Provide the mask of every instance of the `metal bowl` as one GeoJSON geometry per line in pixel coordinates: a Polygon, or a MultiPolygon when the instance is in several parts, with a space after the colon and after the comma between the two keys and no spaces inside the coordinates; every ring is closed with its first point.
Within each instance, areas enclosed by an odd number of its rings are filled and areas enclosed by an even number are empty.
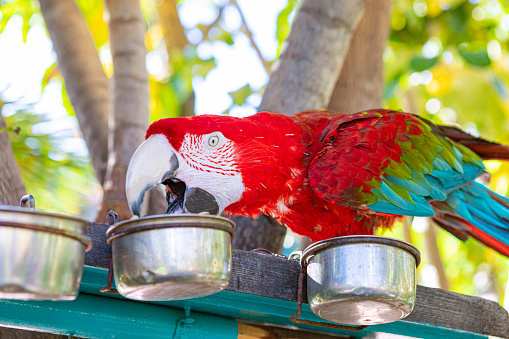
{"type": "Polygon", "coordinates": [[[307,272],[307,284],[308,302],[312,311],[319,317],[336,323],[352,325],[371,325],[391,322],[399,320],[407,316],[413,310],[416,293],[416,268],[420,261],[420,252],[413,246],[400,240],[375,236],[347,236],[320,241],[309,246],[303,253],[301,261],[307,272]]]}
{"type": "Polygon", "coordinates": [[[119,293],[128,298],[139,300],[175,300],[199,297],[219,292],[227,287],[230,279],[231,261],[231,240],[234,230],[234,222],[226,218],[215,216],[185,214],[187,215],[170,215],[149,217],[121,222],[110,227],[107,232],[109,237],[108,241],[112,246],[112,253],[115,283],[119,293]]]}
{"type": "Polygon", "coordinates": [[[78,293],[84,264],[85,252],[92,247],[91,241],[84,236],[90,223],[80,218],[37,211],[26,208],[1,205],[0,210],[0,299],[41,300],[74,300],[78,293]]]}

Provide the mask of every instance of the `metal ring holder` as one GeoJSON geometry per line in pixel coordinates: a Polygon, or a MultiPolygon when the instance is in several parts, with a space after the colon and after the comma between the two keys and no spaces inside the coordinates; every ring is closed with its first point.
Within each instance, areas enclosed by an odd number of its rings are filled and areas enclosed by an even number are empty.
{"type": "Polygon", "coordinates": [[[20,207],[23,207],[28,208],[32,210],[35,210],[35,199],[33,195],[32,194],[28,194],[23,196],[20,201],[20,207]]]}
{"type": "MultiPolygon", "coordinates": [[[[113,288],[112,289],[113,277],[113,260],[112,256],[110,256],[108,272],[108,276],[107,285],[104,287],[100,287],[100,292],[107,293],[115,294],[119,294],[118,290],[113,288]]],[[[111,210],[107,213],[106,220],[106,225],[111,226],[119,222],[119,217],[117,213],[115,211],[111,210]]],[[[110,244],[109,240],[108,243],[110,244]]]]}
{"type": "MultiPolygon", "coordinates": [[[[306,253],[302,253],[300,260],[300,266],[298,282],[297,307],[297,312],[289,318],[291,322],[307,325],[329,328],[344,330],[353,331],[361,331],[367,328],[370,325],[355,326],[341,325],[332,323],[320,322],[302,319],[298,319],[302,313],[303,295],[303,288],[305,276],[307,273],[306,266],[307,268],[307,263],[303,260],[306,253]]],[[[289,260],[293,260],[292,258],[298,255],[298,252],[294,252],[290,255],[289,260]]]]}
{"type": "Polygon", "coordinates": [[[367,325],[357,327],[353,326],[342,325],[330,323],[311,321],[310,320],[298,319],[302,313],[303,293],[303,287],[304,277],[306,274],[306,265],[303,259],[305,257],[303,256],[310,252],[306,251],[309,247],[303,252],[301,251],[294,251],[287,257],[281,254],[277,254],[270,251],[262,248],[258,248],[250,251],[256,253],[282,258],[290,260],[300,260],[300,266],[298,282],[297,308],[297,312],[292,316],[289,319],[291,322],[300,324],[317,326],[320,327],[330,328],[353,331],[359,331],[363,330],[369,326],[367,325]]]}
{"type": "MultiPolygon", "coordinates": [[[[298,319],[302,311],[304,278],[307,273],[307,266],[311,258],[316,254],[324,250],[342,245],[362,243],[371,243],[387,245],[401,248],[414,256],[416,260],[416,266],[420,265],[420,253],[415,247],[400,240],[380,237],[375,238],[360,236],[353,236],[349,237],[342,237],[319,242],[312,244],[305,249],[300,256],[300,269],[298,285],[297,308],[297,313],[290,317],[290,321],[297,323],[344,330],[355,331],[361,331],[371,325],[352,326],[342,325],[330,323],[310,321],[308,320],[298,319]]],[[[296,255],[296,251],[289,256],[291,258],[296,255]]]]}

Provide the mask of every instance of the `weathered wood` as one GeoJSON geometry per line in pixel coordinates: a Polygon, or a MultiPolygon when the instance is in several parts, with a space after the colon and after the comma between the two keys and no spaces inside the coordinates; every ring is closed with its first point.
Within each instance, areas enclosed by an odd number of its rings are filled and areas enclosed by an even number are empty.
{"type": "Polygon", "coordinates": [[[109,228],[106,224],[92,223],[87,234],[89,238],[93,241],[93,245],[92,249],[85,254],[85,261],[86,265],[98,267],[108,268],[111,255],[111,246],[107,242],[106,230],[109,228]]]}
{"type": "Polygon", "coordinates": [[[251,217],[235,216],[231,218],[236,224],[236,235],[232,241],[232,248],[239,250],[252,250],[256,248],[263,248],[276,253],[281,252],[284,239],[287,231],[286,227],[279,223],[274,219],[266,215],[260,215],[257,219],[249,218],[251,217]],[[270,237],[266,235],[270,233],[270,237]]]}
{"type": "MultiPolygon", "coordinates": [[[[509,336],[509,317],[508,312],[494,302],[478,297],[468,296],[442,290],[418,286],[415,309],[404,321],[422,324],[430,324],[452,329],[505,338],[509,336]]],[[[244,251],[234,250],[233,255],[232,277],[228,290],[294,302],[297,300],[297,284],[300,267],[298,261],[244,251]]],[[[89,252],[86,257],[86,265],[107,268],[110,254],[104,244],[106,225],[93,223],[90,228],[88,235],[93,240],[95,249],[89,252]]],[[[304,290],[304,302],[308,301],[304,290]]]]}
{"type": "Polygon", "coordinates": [[[46,333],[31,331],[21,329],[11,328],[0,327],[0,338],[5,339],[28,339],[26,338],[33,339],[62,339],[69,338],[69,336],[57,335],[59,334],[46,333]]]}
{"type": "Polygon", "coordinates": [[[320,339],[335,338],[352,339],[356,337],[345,335],[337,335],[331,334],[327,335],[323,333],[314,333],[310,331],[306,331],[270,326],[249,323],[238,323],[238,339],[309,339],[320,339]]]}

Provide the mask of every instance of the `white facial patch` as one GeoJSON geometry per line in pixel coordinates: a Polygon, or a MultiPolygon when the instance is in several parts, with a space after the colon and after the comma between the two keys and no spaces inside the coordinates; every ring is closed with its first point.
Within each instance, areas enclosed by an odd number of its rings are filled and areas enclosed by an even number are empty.
{"type": "Polygon", "coordinates": [[[216,199],[221,212],[229,205],[240,200],[245,189],[240,171],[234,159],[235,150],[235,146],[234,142],[224,137],[222,133],[218,132],[212,133],[200,136],[189,134],[185,135],[181,146],[177,154],[179,162],[179,169],[175,174],[176,178],[185,182],[187,188],[198,187],[205,190],[213,195],[216,199]]]}

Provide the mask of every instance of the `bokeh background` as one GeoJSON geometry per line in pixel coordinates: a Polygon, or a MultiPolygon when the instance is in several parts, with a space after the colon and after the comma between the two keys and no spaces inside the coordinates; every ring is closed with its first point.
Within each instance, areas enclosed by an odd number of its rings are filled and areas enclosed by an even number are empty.
{"type": "MultiPolygon", "coordinates": [[[[472,134],[509,144],[509,3],[500,0],[393,0],[391,11],[391,30],[384,53],[385,78],[383,107],[417,113],[437,123],[455,124],[472,134]]],[[[146,64],[149,75],[151,98],[151,120],[187,114],[224,114],[243,116],[255,113],[269,78],[271,64],[277,59],[300,4],[299,0],[178,0],[178,16],[182,26],[178,31],[168,26],[162,11],[172,6],[173,0],[140,0],[147,28],[146,41],[146,64]]],[[[80,215],[94,220],[103,192],[97,182],[56,62],[56,57],[36,0],[0,0],[0,106],[27,191],[36,196],[38,208],[54,212],[80,215]]],[[[446,288],[452,291],[492,299],[509,310],[508,259],[473,240],[462,242],[433,225],[425,218],[416,218],[411,225],[398,225],[385,235],[410,241],[422,251],[423,261],[418,270],[418,283],[426,286],[446,288]]],[[[91,30],[105,73],[110,76],[113,71],[105,13],[102,0],[77,0],[91,30]]],[[[490,187],[501,195],[507,195],[509,184],[509,163],[487,160],[486,165],[491,176],[490,187]]],[[[297,248],[303,239],[289,233],[284,244],[286,254],[297,248]]]]}

